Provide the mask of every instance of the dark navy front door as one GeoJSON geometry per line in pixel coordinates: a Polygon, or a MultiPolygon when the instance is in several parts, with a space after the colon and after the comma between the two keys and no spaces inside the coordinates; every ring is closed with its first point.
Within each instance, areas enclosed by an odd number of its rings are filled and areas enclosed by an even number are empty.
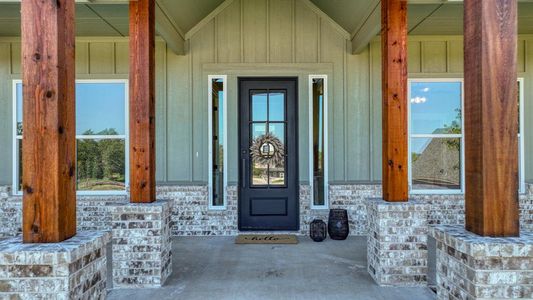
{"type": "Polygon", "coordinates": [[[239,175],[239,230],[299,230],[299,202],[297,134],[297,78],[239,78],[239,121],[240,125],[239,140],[240,146],[239,175]]]}

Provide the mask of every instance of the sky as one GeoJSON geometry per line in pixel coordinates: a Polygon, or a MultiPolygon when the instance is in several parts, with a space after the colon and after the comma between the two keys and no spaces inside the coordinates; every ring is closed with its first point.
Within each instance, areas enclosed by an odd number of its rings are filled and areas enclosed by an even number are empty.
{"type": "MultiPolygon", "coordinates": [[[[97,133],[105,129],[113,128],[120,134],[125,134],[125,110],[126,96],[125,92],[126,88],[125,83],[76,83],[76,134],[80,135],[89,130],[97,133]]],[[[22,117],[22,83],[17,84],[17,121],[21,123],[22,117]]]]}
{"type": "MultiPolygon", "coordinates": [[[[412,82],[410,86],[411,134],[431,134],[444,127],[444,125],[451,125],[453,121],[457,120],[457,110],[461,110],[462,88],[462,82],[412,82]]],[[[413,138],[411,141],[411,152],[421,153],[430,141],[430,139],[424,138],[413,138]]]]}

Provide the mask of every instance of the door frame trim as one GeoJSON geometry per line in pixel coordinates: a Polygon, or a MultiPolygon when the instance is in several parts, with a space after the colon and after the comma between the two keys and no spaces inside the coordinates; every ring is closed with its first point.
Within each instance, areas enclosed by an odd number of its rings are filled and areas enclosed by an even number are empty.
{"type": "MultiPolygon", "coordinates": [[[[299,99],[299,76],[237,76],[238,87],[237,98],[237,106],[238,116],[237,120],[238,126],[238,142],[237,146],[238,152],[238,167],[237,190],[237,204],[238,226],[239,231],[255,232],[266,231],[285,231],[294,232],[300,230],[300,184],[299,169],[300,165],[299,156],[299,99]],[[241,127],[242,117],[240,113],[241,101],[241,90],[242,82],[246,81],[293,81],[295,84],[295,101],[294,105],[295,109],[295,119],[294,124],[296,135],[296,139],[294,152],[296,162],[295,175],[296,191],[296,225],[295,229],[258,228],[250,229],[242,229],[241,218],[241,189],[242,171],[241,149],[240,145],[241,137],[241,127]]],[[[287,185],[291,184],[288,181],[287,185]]]]}

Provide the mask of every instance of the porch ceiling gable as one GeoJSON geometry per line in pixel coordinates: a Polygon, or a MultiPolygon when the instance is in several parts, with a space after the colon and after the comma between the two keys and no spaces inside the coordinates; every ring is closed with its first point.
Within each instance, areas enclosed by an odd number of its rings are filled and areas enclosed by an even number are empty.
{"type": "MultiPolygon", "coordinates": [[[[234,2],[235,0],[226,0],[208,15],[203,19],[199,22],[185,34],[185,40],[189,40],[193,36],[212,20],[215,18],[234,2]]],[[[350,40],[350,33],[347,31],[332,18],[309,0],[294,0],[299,1],[304,4],[309,8],[322,19],[334,27],[346,40],[350,40]]]]}

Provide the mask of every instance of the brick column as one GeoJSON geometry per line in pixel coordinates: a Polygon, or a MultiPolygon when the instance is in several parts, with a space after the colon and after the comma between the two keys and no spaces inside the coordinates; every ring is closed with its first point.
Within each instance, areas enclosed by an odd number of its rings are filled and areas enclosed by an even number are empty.
{"type": "Polygon", "coordinates": [[[533,299],[533,287],[532,283],[533,273],[533,232],[522,233],[520,237],[508,238],[499,238],[483,237],[472,233],[459,226],[446,225],[430,228],[430,234],[437,240],[437,299],[533,299]]]}
{"type": "Polygon", "coordinates": [[[159,201],[145,204],[129,203],[112,207],[113,261],[113,278],[114,288],[135,288],[158,287],[162,286],[172,271],[172,260],[170,228],[171,206],[169,201],[159,201]]]}
{"type": "Polygon", "coordinates": [[[20,237],[8,239],[0,242],[0,299],[104,299],[107,293],[106,286],[107,272],[106,245],[111,241],[111,234],[107,232],[80,232],[74,237],[60,243],[35,244],[23,244],[20,237]]]}
{"type": "Polygon", "coordinates": [[[368,272],[379,285],[390,286],[418,286],[427,284],[427,242],[429,205],[415,201],[403,202],[388,202],[381,199],[370,199],[367,203],[369,232],[367,248],[368,254],[368,272]]]}

